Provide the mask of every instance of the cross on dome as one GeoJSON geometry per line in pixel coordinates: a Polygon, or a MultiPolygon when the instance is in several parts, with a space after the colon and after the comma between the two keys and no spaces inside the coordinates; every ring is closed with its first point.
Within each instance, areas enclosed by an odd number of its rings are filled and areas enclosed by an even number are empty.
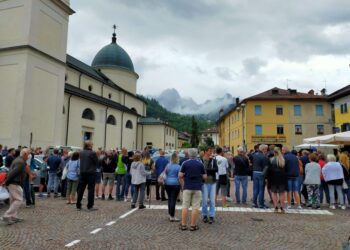
{"type": "Polygon", "coordinates": [[[115,24],[112,26],[114,30],[112,38],[112,43],[116,43],[116,30],[118,26],[116,26],[115,24]]]}

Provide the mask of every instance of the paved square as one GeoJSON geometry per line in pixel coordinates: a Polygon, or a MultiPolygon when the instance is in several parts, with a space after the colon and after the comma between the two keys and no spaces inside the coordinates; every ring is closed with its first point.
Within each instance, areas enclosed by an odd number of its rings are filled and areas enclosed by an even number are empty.
{"type": "MultiPolygon", "coordinates": [[[[199,222],[200,230],[195,232],[185,231],[179,231],[177,222],[168,222],[166,202],[154,202],[144,210],[130,209],[130,203],[122,202],[96,200],[96,206],[100,209],[94,212],[82,211],[76,211],[74,205],[66,205],[63,199],[38,199],[36,208],[22,208],[20,214],[26,221],[10,226],[0,224],[0,243],[1,249],[131,249],[341,249],[341,245],[350,234],[350,211],[333,210],[329,212],[325,206],[322,210],[292,210],[284,214],[276,214],[269,210],[253,209],[248,206],[235,206],[227,208],[218,207],[217,218],[215,223],[211,225],[199,222]]],[[[177,216],[180,217],[180,210],[176,210],[177,216]]],[[[1,215],[5,209],[1,208],[1,215]]]]}

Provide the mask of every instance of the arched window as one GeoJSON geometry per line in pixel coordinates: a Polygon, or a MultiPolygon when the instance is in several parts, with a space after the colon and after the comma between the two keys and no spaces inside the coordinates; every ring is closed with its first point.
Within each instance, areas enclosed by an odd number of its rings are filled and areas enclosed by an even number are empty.
{"type": "Polygon", "coordinates": [[[116,120],[114,116],[113,115],[109,115],[107,119],[106,123],[112,125],[116,125],[116,120]]]}
{"type": "Polygon", "coordinates": [[[134,128],[133,127],[132,121],[128,120],[126,123],[126,126],[125,127],[130,129],[134,128]]]}
{"type": "Polygon", "coordinates": [[[136,108],[135,109],[134,107],[130,109],[136,113],[137,113],[137,112],[136,108]]]}
{"type": "Polygon", "coordinates": [[[84,110],[82,114],[82,118],[85,119],[91,120],[95,120],[95,117],[93,111],[90,109],[88,108],[84,110]]]}

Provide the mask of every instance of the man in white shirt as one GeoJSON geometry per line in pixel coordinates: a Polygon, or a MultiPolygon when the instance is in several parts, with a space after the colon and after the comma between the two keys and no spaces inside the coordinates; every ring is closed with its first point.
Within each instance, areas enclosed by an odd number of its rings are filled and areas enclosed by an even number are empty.
{"type": "MultiPolygon", "coordinates": [[[[218,168],[218,175],[217,190],[221,189],[222,205],[224,207],[228,207],[226,200],[227,192],[228,180],[229,182],[228,174],[229,170],[228,172],[229,167],[228,160],[223,156],[224,154],[222,148],[218,147],[216,150],[216,152],[217,156],[215,158],[217,162],[218,168]]],[[[217,194],[218,196],[218,191],[217,194]]]]}

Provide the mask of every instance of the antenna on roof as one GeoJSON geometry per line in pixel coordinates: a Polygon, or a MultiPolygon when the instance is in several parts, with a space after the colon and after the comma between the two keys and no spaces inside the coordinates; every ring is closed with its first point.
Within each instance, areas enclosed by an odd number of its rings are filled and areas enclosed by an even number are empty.
{"type": "Polygon", "coordinates": [[[286,78],[287,85],[287,89],[289,89],[289,81],[291,80],[287,79],[286,78]]]}

